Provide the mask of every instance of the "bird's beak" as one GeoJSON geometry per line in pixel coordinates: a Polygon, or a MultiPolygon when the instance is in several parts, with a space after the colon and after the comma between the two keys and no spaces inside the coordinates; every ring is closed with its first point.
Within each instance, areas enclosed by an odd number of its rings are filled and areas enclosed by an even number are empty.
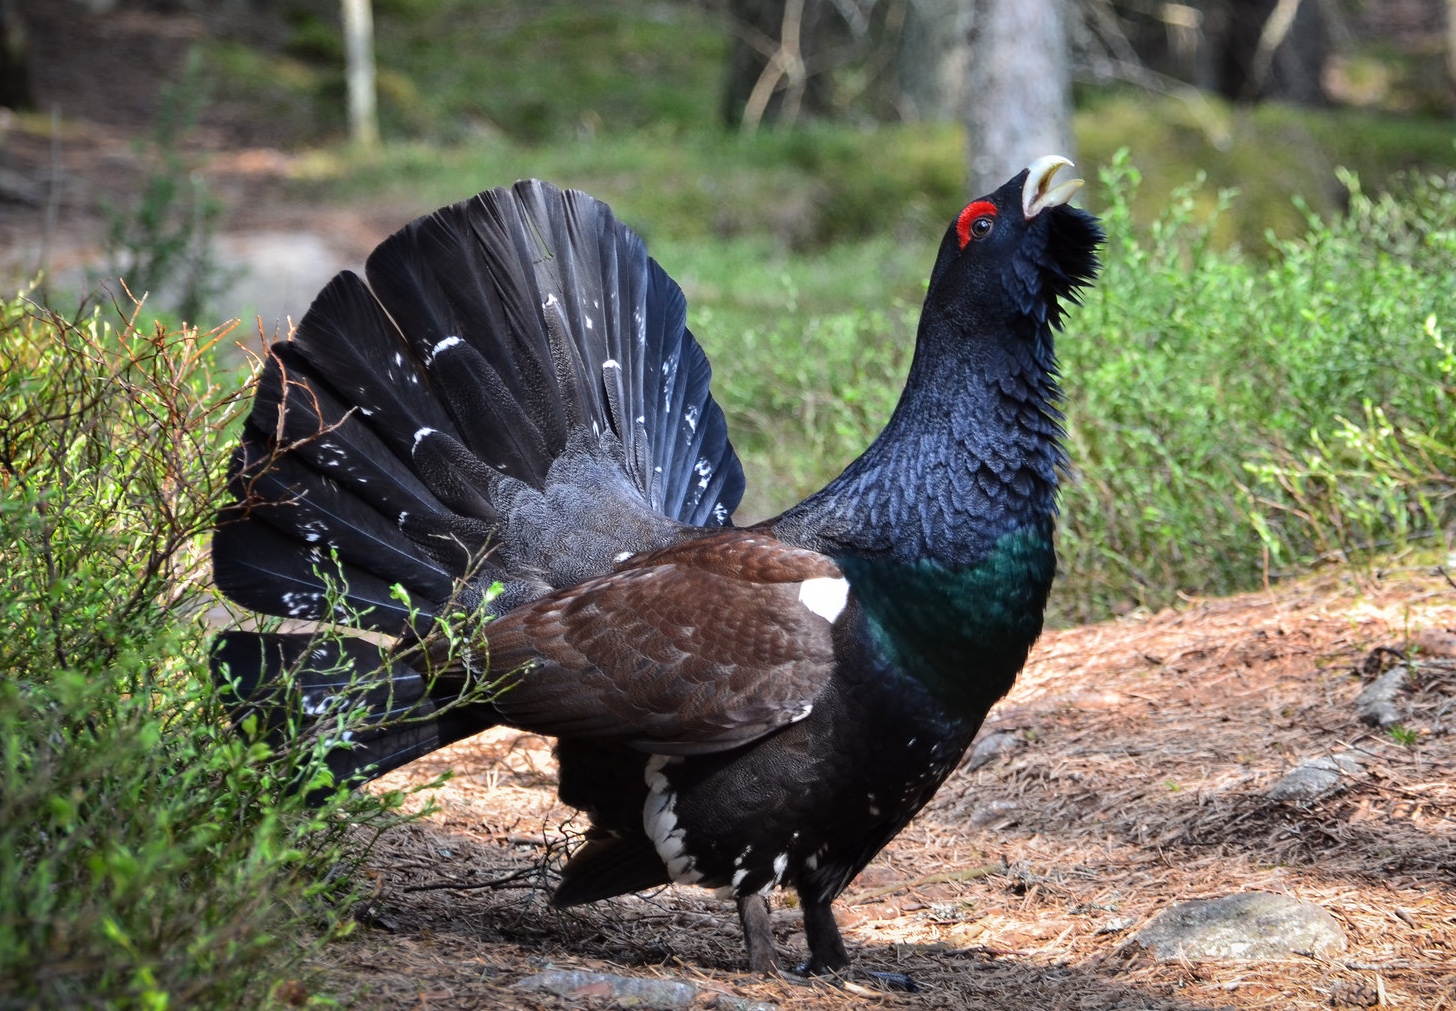
{"type": "Polygon", "coordinates": [[[1028,168],[1028,175],[1023,187],[1022,202],[1025,219],[1030,221],[1047,208],[1066,204],[1084,184],[1084,180],[1077,178],[1064,181],[1054,187],[1051,183],[1061,166],[1072,166],[1072,162],[1063,156],[1048,155],[1036,159],[1028,168]]]}

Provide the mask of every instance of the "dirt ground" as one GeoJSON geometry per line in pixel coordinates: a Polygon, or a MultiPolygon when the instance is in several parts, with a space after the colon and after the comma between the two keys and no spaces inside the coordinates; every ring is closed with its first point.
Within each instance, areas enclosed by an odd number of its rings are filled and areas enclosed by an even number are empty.
{"type": "MultiPolygon", "coordinates": [[[[554,798],[549,741],[502,731],[465,743],[392,775],[382,788],[427,780],[448,767],[460,774],[432,796],[440,810],[379,840],[370,866],[378,891],[353,938],[333,946],[291,997],[329,991],[370,1009],[609,1007],[609,998],[567,1000],[515,988],[519,980],[548,966],[694,981],[704,988],[696,1007],[732,1007],[734,997],[795,1009],[876,1005],[911,1008],[1070,1009],[1289,1009],[1382,1006],[1456,1010],[1456,663],[1441,655],[1456,629],[1456,585],[1441,572],[1424,570],[1318,578],[1291,587],[1045,635],[1012,695],[994,711],[984,732],[1014,735],[1015,747],[979,768],[958,770],[923,814],[865,870],[835,907],[859,967],[910,973],[922,990],[909,996],[760,979],[742,974],[743,946],[732,907],[697,890],[676,888],[561,913],[548,907],[545,888],[578,826],[554,798]],[[1257,889],[1317,902],[1341,923],[1349,942],[1341,955],[1276,963],[1155,962],[1130,939],[1156,914],[1181,901],[1257,889]],[[1402,693],[1404,739],[1360,722],[1352,701],[1382,665],[1396,661],[1381,646],[1419,659],[1402,693]],[[1350,752],[1364,764],[1334,795],[1304,805],[1270,801],[1264,791],[1310,757],[1350,752]]],[[[195,14],[140,9],[89,22],[69,0],[30,0],[38,97],[58,117],[0,115],[0,268],[94,260],[104,204],[135,191],[144,171],[132,142],[155,109],[156,68],[172,65],[206,24],[195,14]]],[[[225,228],[314,231],[356,257],[409,215],[397,208],[340,209],[287,199],[288,157],[262,127],[224,105],[205,122],[195,142],[209,149],[209,176],[231,210],[225,228]]],[[[797,910],[782,896],[773,917],[780,951],[792,962],[805,954],[797,910]]]]}
{"type": "MultiPolygon", "coordinates": [[[[264,46],[276,41],[278,21],[244,3],[177,4],[162,0],[119,0],[118,9],[100,16],[89,13],[84,0],[19,0],[28,20],[30,66],[36,109],[20,112],[0,108],[0,289],[12,294],[41,276],[43,292],[62,306],[74,295],[102,290],[114,298],[124,295],[109,277],[108,233],[115,222],[136,219],[144,186],[169,172],[159,168],[154,138],[163,85],[180,78],[189,48],[205,36],[225,36],[264,46]]],[[[359,265],[375,244],[429,206],[384,201],[341,207],[301,192],[296,180],[312,146],[327,145],[338,138],[285,136],[281,126],[207,82],[210,101],[175,146],[187,170],[198,169],[221,208],[213,250],[228,290],[210,307],[215,317],[200,321],[205,330],[233,315],[245,320],[232,339],[244,339],[260,325],[271,335],[302,315],[313,295],[337,269],[359,265]]]]}
{"type": "MultiPolygon", "coordinates": [[[[564,913],[549,908],[544,891],[578,827],[554,797],[549,741],[501,730],[441,752],[383,780],[382,789],[425,781],[449,767],[458,775],[433,795],[440,810],[381,839],[370,865],[378,890],[357,936],[329,949],[317,983],[368,1007],[393,1009],[615,1007],[609,998],[563,999],[513,986],[548,967],[692,981],[705,988],[696,1007],[730,1007],[728,996],[795,1009],[872,1005],[1001,1009],[1291,1009],[1345,1007],[1456,1008],[1456,659],[1456,586],[1439,571],[1329,576],[1290,587],[1045,635],[1013,693],[994,711],[983,733],[1014,734],[1016,746],[973,772],[963,765],[928,808],[858,878],[835,907],[858,967],[911,974],[919,994],[890,994],[751,977],[741,973],[742,941],[732,907],[697,889],[676,887],[564,913]],[[1321,905],[1344,927],[1349,946],[1336,957],[1277,962],[1156,962],[1131,939],[1154,915],[1178,902],[1255,890],[1284,894],[1321,905]],[[1364,766],[1333,795],[1306,805],[1272,801],[1264,791],[1301,761],[1333,753],[1354,753],[1364,766]],[[1406,741],[1361,723],[1353,703],[1363,686],[1397,658],[1384,646],[1416,661],[1400,699],[1406,741]]],[[[774,913],[777,944],[789,961],[806,954],[797,910],[781,895],[774,913]]]]}

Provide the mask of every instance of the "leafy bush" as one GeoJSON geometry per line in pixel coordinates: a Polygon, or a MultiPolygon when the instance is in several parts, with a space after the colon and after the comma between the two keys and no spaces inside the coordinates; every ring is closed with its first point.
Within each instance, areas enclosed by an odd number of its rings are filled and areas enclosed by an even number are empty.
{"type": "Polygon", "coordinates": [[[754,368],[723,369],[724,379],[715,381],[731,421],[734,444],[743,459],[748,490],[738,521],[756,520],[782,510],[823,485],[859,453],[889,417],[903,384],[913,346],[915,313],[905,308],[894,314],[853,312],[796,318],[791,303],[787,319],[771,327],[745,329],[718,344],[720,350],[732,349],[730,360],[735,367],[752,362],[754,368]]]}
{"type": "Polygon", "coordinates": [[[1404,196],[1370,200],[1349,176],[1350,211],[1330,223],[1311,215],[1303,238],[1275,243],[1272,263],[1211,244],[1217,214],[1196,216],[1192,189],[1185,189],[1146,232],[1134,227],[1129,210],[1139,177],[1123,156],[1103,173],[1110,236],[1104,275],[1061,345],[1069,395],[1069,434],[1076,473],[1064,492],[1062,610],[1071,617],[1090,617],[1134,605],[1163,606],[1179,593],[1214,594],[1250,588],[1268,577],[1302,569],[1331,554],[1404,549],[1414,536],[1436,534],[1452,522],[1456,418],[1450,346],[1442,337],[1438,320],[1456,315],[1456,289],[1451,285],[1456,197],[1445,179],[1415,179],[1404,196]]]}
{"type": "Polygon", "coordinates": [[[330,791],[318,748],[276,749],[242,740],[227,727],[207,674],[204,567],[199,537],[208,530],[224,478],[236,393],[209,373],[211,335],[107,326],[96,317],[76,322],[30,310],[18,300],[0,307],[0,554],[6,559],[0,667],[0,1005],[59,1007],[261,1007],[305,952],[299,939],[323,940],[348,924],[335,910],[349,894],[349,870],[360,854],[350,825],[379,828],[399,798],[333,792],[321,809],[306,808],[296,786],[330,791]]]}
{"type": "MultiPolygon", "coordinates": [[[[1306,570],[1323,559],[1399,550],[1451,527],[1456,517],[1456,362],[1443,321],[1456,317],[1456,195],[1448,178],[1414,178],[1399,197],[1368,198],[1351,176],[1349,213],[1328,222],[1306,212],[1307,234],[1254,255],[1215,242],[1221,215],[1237,197],[1185,185],[1147,228],[1133,218],[1140,176],[1123,154],[1109,165],[1089,201],[1101,206],[1110,237],[1102,275],[1060,340],[1072,471],[1064,485],[1059,547],[1062,573],[1052,602],[1055,621],[1091,620],[1137,607],[1163,607],[1183,595],[1214,595],[1252,588],[1269,578],[1306,570]]],[[[821,258],[714,269],[774,304],[769,325],[718,309],[697,308],[693,322],[718,366],[714,381],[750,476],[747,513],[756,518],[781,509],[834,476],[881,428],[903,383],[917,308],[906,295],[885,296],[884,282],[905,273],[906,256],[867,244],[842,246],[821,258]],[[843,290],[816,293],[815,312],[801,310],[799,293],[832,258],[848,285],[898,306],[883,314],[826,310],[847,300],[843,290]],[[850,248],[875,249],[880,279],[855,271],[850,248]]]]}

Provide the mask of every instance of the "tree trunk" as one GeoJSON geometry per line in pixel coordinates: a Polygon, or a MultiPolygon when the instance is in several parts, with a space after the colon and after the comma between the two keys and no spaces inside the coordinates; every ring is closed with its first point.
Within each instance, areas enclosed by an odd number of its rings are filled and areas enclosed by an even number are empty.
{"type": "Polygon", "coordinates": [[[899,111],[901,118],[909,121],[952,122],[959,119],[964,109],[968,57],[967,34],[970,4],[961,0],[901,0],[905,8],[895,67],[899,93],[899,111]]]}
{"type": "Polygon", "coordinates": [[[28,62],[28,46],[24,19],[19,0],[0,0],[0,106],[12,109],[30,109],[34,107],[34,97],[31,87],[28,62]]]}
{"type": "Polygon", "coordinates": [[[1446,64],[1448,76],[1452,84],[1456,84],[1456,0],[1446,0],[1445,6],[1446,22],[1446,64]]]}
{"type": "Polygon", "coordinates": [[[1231,100],[1245,102],[1275,99],[1316,106],[1325,101],[1321,83],[1322,70],[1331,48],[1328,27],[1319,3],[1296,0],[1215,0],[1207,5],[1207,34],[1215,51],[1217,67],[1217,91],[1231,100]]]}
{"type": "Polygon", "coordinates": [[[351,138],[355,143],[367,148],[377,146],[379,139],[375,79],[375,70],[371,0],[342,0],[342,17],[345,39],[348,109],[351,138]]]}
{"type": "Polygon", "coordinates": [[[968,135],[970,191],[975,194],[989,192],[1036,158],[1049,153],[1075,157],[1070,126],[1071,87],[1069,50],[1062,0],[982,0],[973,6],[970,22],[970,61],[967,80],[966,122],[968,135]]]}

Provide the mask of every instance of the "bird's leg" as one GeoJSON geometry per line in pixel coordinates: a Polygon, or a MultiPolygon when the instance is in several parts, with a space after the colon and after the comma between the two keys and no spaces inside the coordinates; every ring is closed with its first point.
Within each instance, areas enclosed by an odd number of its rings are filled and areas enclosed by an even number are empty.
{"type": "Polygon", "coordinates": [[[747,947],[749,971],[758,974],[778,974],[781,968],[773,944],[768,898],[759,893],[751,893],[737,898],[737,908],[747,947]]]}
{"type": "Polygon", "coordinates": [[[838,973],[848,968],[850,961],[833,914],[830,900],[823,898],[808,899],[801,894],[804,926],[811,956],[803,970],[808,974],[838,973]]]}
{"type": "Polygon", "coordinates": [[[810,951],[810,960],[798,969],[807,975],[832,974],[843,979],[864,979],[881,989],[916,993],[919,988],[908,975],[900,973],[851,970],[849,957],[833,914],[831,901],[824,898],[810,900],[801,894],[804,925],[810,951]]]}

